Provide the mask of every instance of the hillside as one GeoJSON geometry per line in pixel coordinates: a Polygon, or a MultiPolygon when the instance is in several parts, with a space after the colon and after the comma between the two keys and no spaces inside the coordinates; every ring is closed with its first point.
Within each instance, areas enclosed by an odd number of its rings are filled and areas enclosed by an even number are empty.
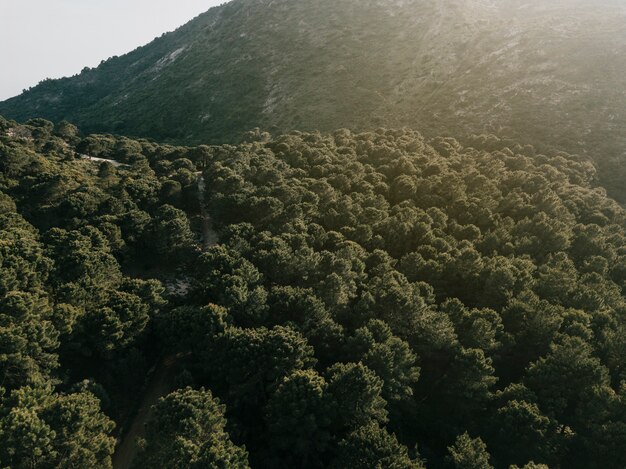
{"type": "MultiPolygon", "coordinates": [[[[134,462],[136,468],[279,467],[324,468],[459,468],[625,467],[626,419],[626,211],[593,185],[596,170],[586,160],[563,153],[542,153],[532,147],[486,135],[460,142],[452,138],[427,138],[409,129],[356,133],[343,129],[328,134],[299,132],[269,138],[266,134],[239,145],[179,147],[104,135],[81,136],[75,126],[37,119],[25,125],[0,119],[0,465],[17,469],[55,467],[110,468],[117,437],[142,433],[146,438],[134,462]],[[200,239],[207,212],[220,238],[200,239]],[[150,368],[159,362],[173,365],[158,368],[145,387],[150,368]],[[165,394],[147,414],[145,405],[165,394]]],[[[117,449],[117,461],[132,458],[128,438],[117,449]]]]}
{"type": "Polygon", "coordinates": [[[330,131],[341,126],[362,131],[376,128],[410,126],[431,136],[493,133],[546,149],[555,148],[590,156],[599,166],[601,180],[614,196],[626,201],[624,152],[626,147],[626,8],[617,0],[551,0],[544,2],[513,0],[238,0],[212,9],[178,29],[122,57],[115,57],[74,77],[47,81],[0,105],[0,113],[19,120],[42,116],[54,121],[69,119],[88,131],[144,136],[187,144],[238,142],[242,133],[256,126],[274,133],[293,129],[330,131]]]}

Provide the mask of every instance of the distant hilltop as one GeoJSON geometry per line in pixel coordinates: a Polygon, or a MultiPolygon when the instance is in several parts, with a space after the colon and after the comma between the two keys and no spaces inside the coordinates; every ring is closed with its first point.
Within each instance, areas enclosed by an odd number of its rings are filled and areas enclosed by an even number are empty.
{"type": "Polygon", "coordinates": [[[626,10],[620,1],[551,0],[540,2],[504,0],[236,0],[206,12],[182,27],[126,55],[113,58],[74,77],[46,81],[18,96],[0,104],[0,114],[22,121],[32,117],[43,117],[53,121],[70,120],[90,132],[110,132],[187,144],[237,142],[245,131],[257,127],[275,133],[295,129],[328,131],[340,127],[362,130],[383,127],[414,127],[428,135],[493,133],[537,146],[563,150],[592,158],[598,165],[602,182],[617,199],[626,200],[624,152],[626,143],[626,10]]]}

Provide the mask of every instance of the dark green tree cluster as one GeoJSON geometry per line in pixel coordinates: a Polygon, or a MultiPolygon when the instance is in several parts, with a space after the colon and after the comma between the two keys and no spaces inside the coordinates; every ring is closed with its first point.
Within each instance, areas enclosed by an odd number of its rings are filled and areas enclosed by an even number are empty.
{"type": "Polygon", "coordinates": [[[163,318],[163,333],[179,351],[193,351],[188,365],[197,384],[209,387],[226,405],[232,440],[248,449],[253,467],[411,467],[426,463],[431,467],[520,467],[530,463],[566,467],[619,467],[624,464],[624,400],[626,212],[594,186],[596,172],[589,163],[562,153],[543,155],[530,146],[513,145],[489,135],[472,137],[462,144],[450,137],[427,140],[412,130],[382,130],[357,135],[343,129],[331,135],[295,133],[268,141],[211,148],[212,158],[205,172],[208,207],[221,232],[221,243],[195,258],[191,301],[196,302],[163,318]],[[183,331],[172,330],[173,320],[183,331]]]}
{"type": "Polygon", "coordinates": [[[199,469],[214,468],[249,469],[246,451],[233,444],[225,430],[226,420],[224,416],[224,406],[220,405],[218,400],[214,399],[210,391],[187,388],[178,390],[161,399],[155,407],[153,417],[150,421],[147,430],[146,444],[135,464],[137,468],[151,467],[169,469],[190,468],[199,469]]]}
{"type": "Polygon", "coordinates": [[[56,126],[40,118],[21,125],[0,118],[0,442],[0,466],[5,467],[109,467],[115,443],[113,418],[122,424],[135,404],[133,393],[141,389],[148,369],[158,357],[161,348],[154,343],[150,320],[167,307],[166,292],[161,282],[137,273],[151,269],[158,259],[161,271],[171,269],[197,249],[197,237],[183,208],[192,216],[198,211],[196,166],[186,156],[190,151],[104,136],[81,137],[76,127],[64,122],[56,126]],[[160,164],[153,171],[147,161],[159,151],[160,164]],[[89,157],[98,157],[112,161],[89,161],[89,157]]]}
{"type": "Polygon", "coordinates": [[[157,402],[147,426],[135,467],[218,468],[277,467],[324,468],[458,468],[623,467],[626,442],[626,211],[597,187],[595,168],[583,159],[562,153],[545,153],[486,134],[459,141],[451,138],[426,139],[413,130],[381,130],[358,134],[342,129],[330,135],[297,132],[276,138],[252,132],[248,144],[185,148],[104,135],[82,136],[72,124],[34,120],[23,126],[0,118],[0,442],[0,465],[14,467],[109,467],[114,444],[113,422],[124,426],[149,370],[163,355],[175,356],[181,372],[169,383],[174,391],[157,402]],[[199,246],[207,212],[219,234],[219,244],[199,246]],[[164,288],[172,278],[186,285],[183,292],[164,288]]]}

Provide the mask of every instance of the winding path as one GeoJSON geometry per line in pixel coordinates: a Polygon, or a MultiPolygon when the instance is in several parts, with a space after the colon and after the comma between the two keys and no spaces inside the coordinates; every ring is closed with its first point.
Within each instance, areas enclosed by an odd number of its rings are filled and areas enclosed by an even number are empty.
{"type": "Polygon", "coordinates": [[[205,250],[218,243],[218,235],[214,230],[212,221],[205,204],[205,182],[203,174],[199,171],[197,180],[198,192],[198,196],[203,226],[203,247],[205,250]]]}
{"type": "MultiPolygon", "coordinates": [[[[139,450],[138,439],[145,435],[145,425],[152,415],[153,407],[161,397],[166,396],[171,390],[171,384],[177,372],[177,366],[181,356],[169,356],[160,361],[157,365],[147,384],[137,411],[129,425],[128,431],[125,432],[113,455],[113,469],[130,469],[133,461],[139,450]]],[[[203,234],[203,249],[207,249],[219,242],[218,234],[214,231],[211,218],[205,206],[205,181],[202,172],[197,172],[198,199],[201,211],[203,234]]],[[[123,164],[115,160],[98,158],[80,154],[81,158],[96,162],[106,161],[117,167],[123,164]]],[[[184,279],[179,280],[184,283],[184,279]]]]}
{"type": "Polygon", "coordinates": [[[163,359],[158,365],[149,381],[141,401],[141,403],[133,419],[128,430],[120,443],[116,448],[113,458],[113,469],[129,469],[139,449],[137,443],[138,438],[144,437],[145,431],[145,424],[150,418],[153,412],[153,407],[158,401],[162,397],[166,395],[170,392],[170,384],[175,376],[177,359],[174,355],[163,359]]]}
{"type": "MultiPolygon", "coordinates": [[[[137,440],[145,435],[145,426],[152,414],[152,408],[161,397],[165,396],[171,391],[170,384],[173,380],[180,356],[170,356],[162,360],[157,366],[147,385],[138,410],[122,440],[116,448],[113,459],[113,469],[130,469],[133,461],[139,450],[137,440]]],[[[211,246],[218,243],[218,236],[213,228],[211,219],[205,205],[205,181],[202,173],[198,171],[197,178],[198,198],[201,212],[203,231],[203,249],[207,249],[211,246]]]]}

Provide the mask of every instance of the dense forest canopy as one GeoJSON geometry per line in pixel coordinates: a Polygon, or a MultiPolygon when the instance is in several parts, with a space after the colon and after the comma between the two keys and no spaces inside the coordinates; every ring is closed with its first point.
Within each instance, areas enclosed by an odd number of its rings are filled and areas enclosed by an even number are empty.
{"type": "Polygon", "coordinates": [[[487,134],[457,140],[449,137],[426,138],[411,129],[293,133],[275,137],[259,131],[248,133],[240,145],[181,147],[106,135],[83,136],[74,125],[35,119],[23,125],[0,119],[0,466],[17,468],[110,467],[116,438],[123,438],[150,369],[164,357],[174,357],[176,372],[148,420],[135,463],[136,468],[245,468],[249,467],[462,468],[625,467],[626,437],[626,211],[596,186],[597,170],[588,160],[561,152],[546,152],[487,134]],[[208,221],[220,239],[206,242],[208,221]]]}
{"type": "Polygon", "coordinates": [[[235,0],[209,11],[174,32],[161,37],[146,46],[70,78],[46,81],[17,97],[0,104],[0,114],[19,120],[41,117],[57,122],[66,118],[90,132],[112,132],[184,144],[235,143],[249,128],[260,127],[273,133],[297,130],[329,132],[342,127],[365,131],[380,126],[417,128],[429,136],[492,133],[528,143],[545,153],[558,149],[591,157],[597,163],[603,183],[614,197],[626,202],[625,186],[626,68],[626,11],[622,0],[340,0],[235,0]]]}

